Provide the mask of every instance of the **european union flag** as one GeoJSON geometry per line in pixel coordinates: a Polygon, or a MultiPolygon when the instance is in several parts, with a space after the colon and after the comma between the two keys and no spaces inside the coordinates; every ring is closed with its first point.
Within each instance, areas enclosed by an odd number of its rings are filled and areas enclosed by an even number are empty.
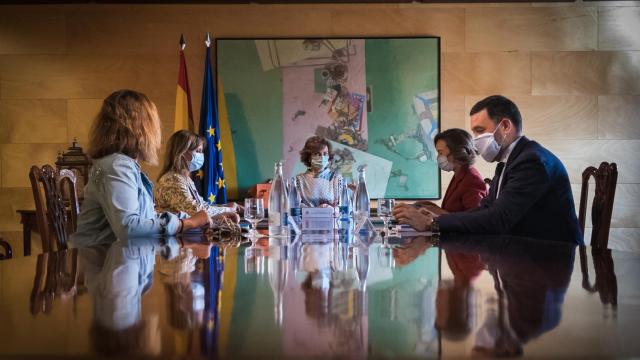
{"type": "Polygon", "coordinates": [[[204,198],[211,203],[217,203],[222,204],[227,202],[226,186],[224,178],[222,159],[222,148],[220,140],[220,131],[218,117],[218,112],[216,86],[211,69],[211,51],[210,53],[211,38],[207,33],[206,43],[206,54],[204,68],[204,74],[200,116],[199,127],[199,133],[207,139],[206,149],[204,149],[205,159],[201,174],[202,184],[201,190],[204,198]]]}

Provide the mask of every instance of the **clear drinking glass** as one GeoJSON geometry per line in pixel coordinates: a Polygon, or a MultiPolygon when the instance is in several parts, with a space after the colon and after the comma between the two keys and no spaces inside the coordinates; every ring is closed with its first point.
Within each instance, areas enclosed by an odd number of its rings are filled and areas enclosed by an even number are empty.
{"type": "Polygon", "coordinates": [[[378,216],[383,220],[384,224],[384,229],[385,233],[388,232],[388,223],[392,216],[392,211],[395,205],[395,199],[389,198],[378,199],[378,216]]]}
{"type": "Polygon", "coordinates": [[[246,198],[244,206],[244,217],[251,225],[250,238],[258,238],[258,233],[256,227],[259,222],[264,219],[265,214],[264,209],[264,203],[262,198],[246,198]]]}

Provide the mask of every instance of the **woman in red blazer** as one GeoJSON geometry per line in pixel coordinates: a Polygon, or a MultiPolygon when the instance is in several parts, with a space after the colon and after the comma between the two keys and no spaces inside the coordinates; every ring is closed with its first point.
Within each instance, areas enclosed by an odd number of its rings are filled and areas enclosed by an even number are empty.
{"type": "Polygon", "coordinates": [[[466,211],[478,207],[481,199],[485,197],[487,193],[486,185],[481,175],[473,166],[476,154],[471,135],[464,130],[455,128],[446,130],[436,135],[434,139],[435,147],[438,153],[438,165],[441,170],[446,171],[453,171],[454,175],[448,187],[440,207],[430,202],[417,202],[416,204],[424,207],[430,211],[439,215],[445,213],[466,211]]]}

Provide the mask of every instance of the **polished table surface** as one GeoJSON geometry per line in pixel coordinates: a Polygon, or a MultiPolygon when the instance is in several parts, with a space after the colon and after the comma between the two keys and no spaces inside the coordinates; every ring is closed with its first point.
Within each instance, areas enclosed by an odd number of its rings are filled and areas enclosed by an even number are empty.
{"type": "Polygon", "coordinates": [[[640,341],[636,340],[640,318],[640,253],[585,248],[581,262],[580,247],[534,239],[483,236],[459,237],[412,237],[392,238],[385,244],[372,237],[307,236],[295,239],[263,238],[252,244],[235,241],[211,242],[209,238],[196,235],[186,238],[131,239],[103,247],[76,249],[0,262],[0,356],[60,357],[139,356],[178,358],[313,357],[317,358],[517,356],[534,357],[640,357],[640,341]]]}

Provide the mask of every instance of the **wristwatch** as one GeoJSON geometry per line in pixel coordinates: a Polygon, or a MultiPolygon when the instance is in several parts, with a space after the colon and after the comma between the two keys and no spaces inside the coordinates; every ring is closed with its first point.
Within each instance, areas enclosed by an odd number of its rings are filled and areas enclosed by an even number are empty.
{"type": "Polygon", "coordinates": [[[433,219],[433,220],[430,226],[430,231],[433,233],[440,233],[440,229],[439,224],[437,220],[438,219],[433,219]]]}

